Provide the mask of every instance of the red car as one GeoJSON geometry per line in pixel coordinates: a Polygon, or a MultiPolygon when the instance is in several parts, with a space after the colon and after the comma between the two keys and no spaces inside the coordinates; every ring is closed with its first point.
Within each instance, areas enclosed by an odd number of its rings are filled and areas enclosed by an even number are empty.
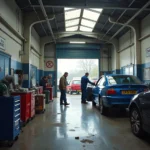
{"type": "Polygon", "coordinates": [[[79,94],[81,91],[81,79],[75,79],[71,80],[71,81],[67,87],[67,93],[73,94],[74,93],[79,94]]]}

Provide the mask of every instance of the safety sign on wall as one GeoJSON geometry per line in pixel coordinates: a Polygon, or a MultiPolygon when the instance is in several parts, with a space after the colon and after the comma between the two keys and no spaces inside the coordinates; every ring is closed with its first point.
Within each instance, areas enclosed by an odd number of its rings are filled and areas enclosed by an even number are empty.
{"type": "Polygon", "coordinates": [[[45,71],[54,71],[55,63],[54,64],[55,60],[56,59],[50,58],[52,59],[45,59],[45,71]]]}
{"type": "Polygon", "coordinates": [[[46,61],[46,67],[48,68],[52,68],[54,66],[53,61],[49,60],[51,61],[46,61]]]}

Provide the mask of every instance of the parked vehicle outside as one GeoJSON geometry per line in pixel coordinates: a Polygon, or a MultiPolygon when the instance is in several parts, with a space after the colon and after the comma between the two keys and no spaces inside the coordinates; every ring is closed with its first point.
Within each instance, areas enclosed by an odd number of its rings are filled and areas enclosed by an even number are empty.
{"type": "Polygon", "coordinates": [[[133,96],[138,93],[145,91],[147,91],[148,87],[141,82],[136,76],[128,75],[112,74],[108,74],[110,75],[105,75],[101,76],[97,83],[97,85],[93,87],[90,87],[87,89],[89,93],[88,94],[88,101],[92,101],[92,102],[95,107],[97,104],[100,110],[101,114],[105,115],[109,113],[109,109],[113,107],[117,107],[121,109],[124,109],[128,107],[133,96]]]}
{"type": "Polygon", "coordinates": [[[147,92],[143,92],[134,96],[131,101],[129,107],[129,112],[131,127],[133,134],[139,137],[140,137],[144,136],[147,131],[150,135],[150,91],[147,92]]]}
{"type": "Polygon", "coordinates": [[[72,94],[74,93],[79,94],[81,91],[81,78],[80,77],[76,78],[78,77],[72,79],[67,87],[67,93],[72,94]]]}

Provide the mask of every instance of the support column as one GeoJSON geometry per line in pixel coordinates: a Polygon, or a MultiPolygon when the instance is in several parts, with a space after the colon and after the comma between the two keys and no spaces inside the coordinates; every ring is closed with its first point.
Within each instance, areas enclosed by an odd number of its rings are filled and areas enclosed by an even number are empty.
{"type": "MultiPolygon", "coordinates": [[[[32,26],[34,26],[32,25],[42,22],[38,20],[36,14],[34,13],[26,13],[24,19],[24,36],[27,40],[26,44],[25,42],[24,45],[24,54],[22,58],[23,66],[24,73],[25,75],[25,79],[23,85],[23,87],[30,88],[31,82],[30,72],[31,66],[31,57],[30,53],[31,47],[31,34],[32,26]]],[[[41,17],[40,17],[40,18],[44,19],[41,17]]],[[[43,21],[44,23],[44,20],[43,21]]]]}
{"type": "Polygon", "coordinates": [[[134,54],[134,75],[138,77],[142,80],[142,73],[141,58],[141,42],[139,41],[140,35],[140,21],[136,20],[134,21],[129,25],[133,27],[134,35],[134,43],[135,47],[134,54]]]}
{"type": "Polygon", "coordinates": [[[116,74],[120,74],[121,73],[120,62],[120,57],[118,52],[119,50],[119,41],[117,39],[113,39],[111,42],[114,47],[116,59],[115,57],[116,61],[115,62],[116,65],[116,68],[115,72],[116,74]]]}

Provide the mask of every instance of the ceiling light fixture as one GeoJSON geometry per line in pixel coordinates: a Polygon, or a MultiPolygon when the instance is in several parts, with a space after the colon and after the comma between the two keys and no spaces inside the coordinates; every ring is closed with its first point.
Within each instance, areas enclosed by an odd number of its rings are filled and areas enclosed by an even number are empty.
{"type": "Polygon", "coordinates": [[[71,44],[85,44],[87,42],[81,41],[70,41],[71,44]]]}

